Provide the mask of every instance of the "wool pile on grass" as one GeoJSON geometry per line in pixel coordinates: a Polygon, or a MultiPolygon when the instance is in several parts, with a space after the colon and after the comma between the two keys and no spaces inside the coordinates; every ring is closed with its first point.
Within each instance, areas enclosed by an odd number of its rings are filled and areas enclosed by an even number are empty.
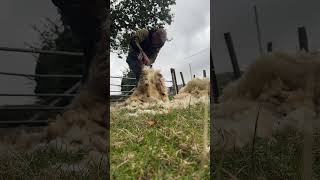
{"type": "Polygon", "coordinates": [[[160,107],[169,101],[167,88],[165,85],[165,81],[162,74],[161,74],[160,70],[156,70],[148,67],[144,67],[142,71],[138,85],[135,89],[133,93],[125,102],[116,104],[115,105],[111,107],[111,111],[119,110],[120,109],[136,110],[143,111],[148,111],[151,113],[155,112],[154,111],[149,109],[153,109],[157,107],[160,107]]]}
{"type": "Polygon", "coordinates": [[[165,85],[165,81],[160,71],[145,67],[141,76],[138,86],[130,97],[123,103],[118,103],[111,107],[111,111],[117,111],[122,109],[126,109],[134,113],[128,113],[128,115],[133,116],[138,116],[145,113],[152,114],[165,114],[169,113],[172,109],[177,108],[186,108],[191,105],[199,103],[207,103],[209,99],[209,91],[210,83],[209,79],[205,78],[197,78],[193,79],[187,83],[173,99],[172,101],[169,101],[168,96],[168,90],[165,85]]]}
{"type": "Polygon", "coordinates": [[[107,109],[106,98],[105,76],[107,73],[107,62],[103,62],[98,64],[92,68],[88,83],[82,87],[79,94],[74,99],[69,107],[62,115],[58,115],[42,132],[34,133],[29,133],[27,134],[22,132],[14,136],[10,135],[1,137],[1,147],[9,147],[7,148],[2,148],[3,152],[11,151],[33,151],[38,148],[47,147],[72,153],[83,152],[88,152],[88,154],[80,164],[88,165],[87,162],[100,163],[107,163],[107,152],[108,144],[107,140],[108,130],[107,123],[103,117],[107,109]]]}
{"type": "Polygon", "coordinates": [[[210,80],[207,78],[194,78],[186,84],[186,86],[181,89],[177,95],[175,95],[173,100],[170,104],[171,108],[187,108],[188,106],[200,103],[209,103],[210,84],[210,80]]]}
{"type": "Polygon", "coordinates": [[[257,137],[265,137],[273,140],[272,134],[277,131],[289,128],[293,128],[302,131],[306,123],[311,123],[315,129],[320,128],[319,106],[320,100],[320,54],[311,54],[301,53],[294,55],[290,55],[282,53],[274,53],[262,57],[257,60],[249,67],[244,75],[238,80],[230,84],[224,89],[220,100],[220,104],[215,104],[212,111],[214,119],[213,120],[215,128],[212,137],[217,148],[224,145],[226,149],[235,147],[240,147],[252,141],[254,133],[254,129],[259,107],[260,107],[260,113],[257,125],[257,137]],[[304,115],[309,114],[309,116],[304,115]]]}
{"type": "Polygon", "coordinates": [[[69,110],[62,114],[62,116],[59,116],[48,126],[46,134],[47,139],[51,141],[59,141],[60,138],[63,138],[68,147],[71,152],[72,150],[76,151],[80,149],[94,150],[99,152],[106,153],[107,151],[107,144],[106,140],[107,134],[107,127],[106,122],[103,121],[103,116],[106,111],[106,103],[95,101],[94,97],[91,96],[83,91],[79,96],[74,102],[69,110]]]}
{"type": "Polygon", "coordinates": [[[89,75],[88,84],[82,89],[77,97],[73,101],[69,109],[60,116],[57,117],[48,127],[46,133],[46,138],[50,145],[60,144],[65,145],[68,151],[75,152],[82,150],[89,152],[88,158],[97,157],[92,161],[99,162],[103,157],[104,163],[107,163],[107,154],[108,144],[107,140],[108,134],[108,130],[107,123],[104,118],[107,107],[105,98],[106,95],[105,76],[108,72],[108,65],[107,61],[102,61],[102,62],[94,64],[89,75]]]}

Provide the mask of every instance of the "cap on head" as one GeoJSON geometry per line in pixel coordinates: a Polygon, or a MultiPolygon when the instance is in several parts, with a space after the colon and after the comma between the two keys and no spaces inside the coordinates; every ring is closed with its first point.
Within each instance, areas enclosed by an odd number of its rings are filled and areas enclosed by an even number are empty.
{"type": "Polygon", "coordinates": [[[159,36],[163,44],[164,42],[165,44],[165,42],[167,39],[167,33],[165,29],[163,28],[158,28],[156,32],[159,36]]]}

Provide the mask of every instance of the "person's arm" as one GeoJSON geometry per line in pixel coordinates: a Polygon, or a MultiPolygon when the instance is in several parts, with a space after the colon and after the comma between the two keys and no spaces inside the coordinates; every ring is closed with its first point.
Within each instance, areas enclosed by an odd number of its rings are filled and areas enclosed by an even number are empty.
{"type": "Polygon", "coordinates": [[[141,52],[142,53],[144,53],[141,47],[140,48],[140,43],[148,37],[149,33],[150,32],[146,29],[141,29],[137,31],[135,35],[131,38],[130,44],[132,48],[141,52]]]}

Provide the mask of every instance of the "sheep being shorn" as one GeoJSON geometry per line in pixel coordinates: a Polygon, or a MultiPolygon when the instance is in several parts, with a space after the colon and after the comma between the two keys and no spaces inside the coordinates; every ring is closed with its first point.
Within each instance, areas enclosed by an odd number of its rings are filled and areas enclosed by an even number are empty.
{"type": "Polygon", "coordinates": [[[168,94],[167,90],[163,76],[160,72],[159,70],[155,70],[148,67],[144,67],[137,87],[135,90],[132,95],[126,102],[128,104],[134,101],[135,102],[142,102],[140,103],[147,102],[154,102],[159,101],[166,102],[168,99],[168,94]]]}

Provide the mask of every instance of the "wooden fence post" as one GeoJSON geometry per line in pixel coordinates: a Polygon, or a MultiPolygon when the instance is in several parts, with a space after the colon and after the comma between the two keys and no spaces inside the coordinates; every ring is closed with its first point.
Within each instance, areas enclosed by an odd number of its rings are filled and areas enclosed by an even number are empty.
{"type": "Polygon", "coordinates": [[[184,87],[185,85],[185,81],[184,80],[183,73],[181,71],[180,74],[182,81],[184,87]]]}
{"type": "Polygon", "coordinates": [[[298,29],[299,45],[300,50],[306,50],[304,51],[309,52],[308,41],[306,30],[306,28],[304,27],[299,27],[298,29]]]}
{"type": "MultiPolygon", "coordinates": [[[[218,103],[219,91],[218,84],[215,71],[214,65],[211,52],[210,50],[210,73],[211,79],[210,77],[211,81],[211,88],[210,92],[211,92],[213,96],[213,100],[212,102],[218,103]]],[[[210,94],[210,98],[212,97],[210,94]]]]}
{"type": "Polygon", "coordinates": [[[203,77],[206,78],[206,72],[207,71],[203,70],[203,77]]]}
{"type": "Polygon", "coordinates": [[[254,9],[255,21],[257,32],[257,36],[259,48],[260,55],[264,54],[263,53],[262,43],[261,36],[261,32],[259,22],[257,7],[258,6],[254,5],[254,9]]]}
{"type": "Polygon", "coordinates": [[[272,47],[273,49],[272,44],[272,42],[268,42],[267,45],[267,52],[272,52],[273,51],[272,47]]]}
{"type": "Polygon", "coordinates": [[[225,33],[224,36],[227,46],[229,54],[232,64],[234,72],[234,76],[236,80],[237,79],[240,77],[240,70],[237,59],[233,44],[231,35],[228,31],[228,33],[225,33]]]}
{"type": "Polygon", "coordinates": [[[171,68],[170,71],[171,71],[172,79],[173,87],[176,95],[177,94],[178,94],[179,89],[178,88],[176,77],[175,71],[174,68],[171,68]]]}

